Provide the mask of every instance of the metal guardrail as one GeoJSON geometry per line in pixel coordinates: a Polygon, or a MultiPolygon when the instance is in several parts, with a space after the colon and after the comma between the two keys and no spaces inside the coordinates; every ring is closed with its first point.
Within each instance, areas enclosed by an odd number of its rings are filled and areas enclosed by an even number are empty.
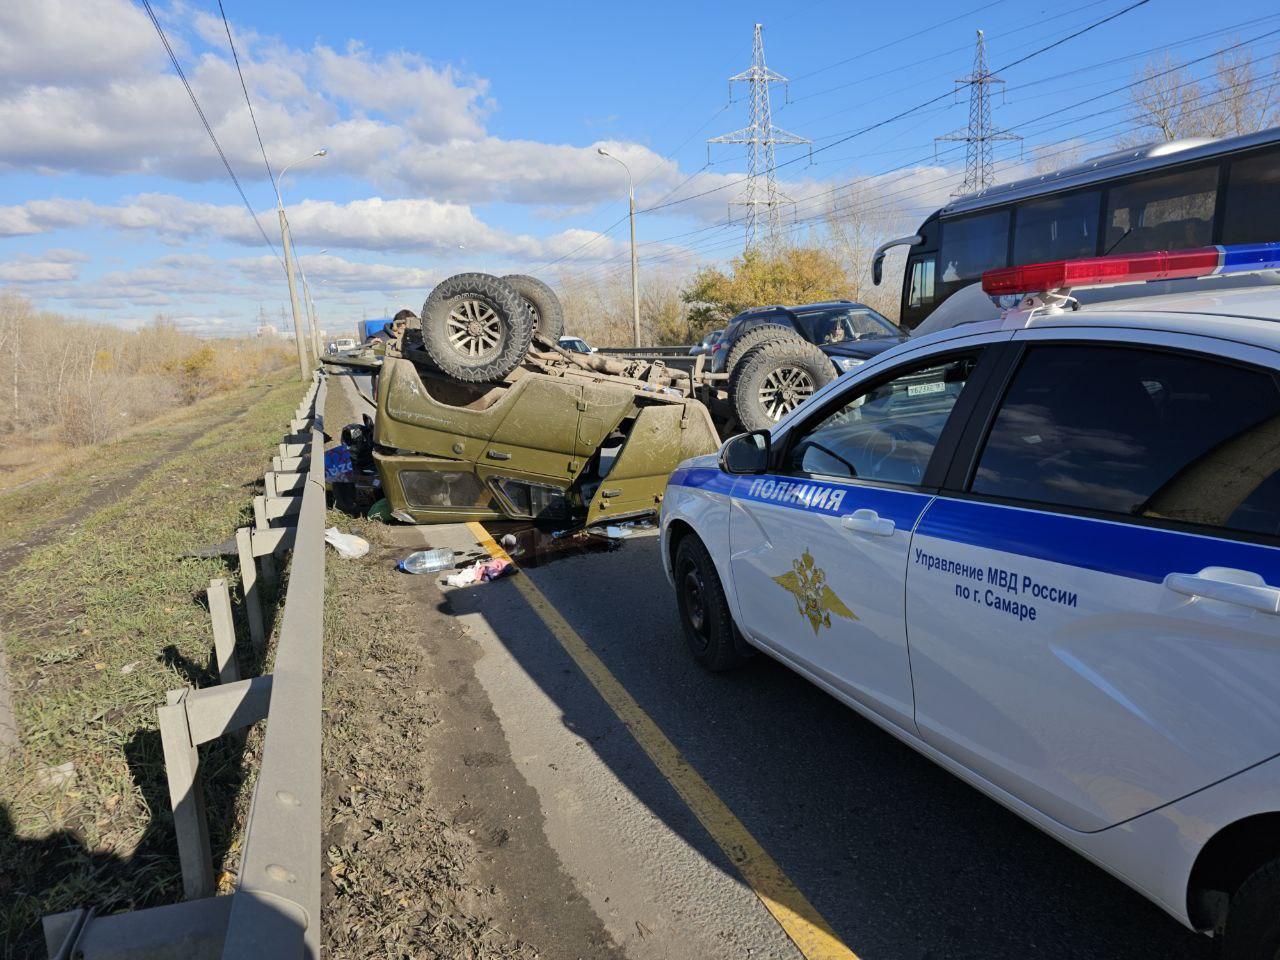
{"type": "Polygon", "coordinates": [[[102,917],[89,907],[44,918],[45,941],[51,960],[256,960],[260,958],[318,958],[320,945],[321,865],[321,696],[323,667],[324,529],[325,512],[323,411],[327,384],[317,372],[264,481],[264,495],[254,498],[255,526],[237,531],[242,601],[252,643],[260,653],[266,645],[258,583],[275,581],[274,554],[290,547],[293,552],[272,674],[239,679],[229,587],[224,579],[210,582],[209,607],[220,685],[171,691],[158,715],[183,880],[184,902],[102,917]],[[197,746],[239,730],[266,719],[261,765],[245,829],[237,889],[232,895],[216,896],[197,746]]]}

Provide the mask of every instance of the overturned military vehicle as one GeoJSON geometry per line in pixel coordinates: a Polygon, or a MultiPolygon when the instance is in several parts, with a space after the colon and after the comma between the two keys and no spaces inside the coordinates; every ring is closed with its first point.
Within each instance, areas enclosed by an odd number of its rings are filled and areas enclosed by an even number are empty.
{"type": "Polygon", "coordinates": [[[425,523],[498,518],[545,520],[573,527],[651,515],[659,509],[668,476],[682,459],[716,450],[720,441],[706,406],[696,398],[697,377],[659,362],[570,353],[555,344],[564,322],[561,306],[551,289],[531,278],[463,274],[439,283],[425,302],[420,323],[412,323],[388,344],[382,358],[366,357],[351,365],[336,357],[328,362],[376,370],[376,414],[370,429],[354,432],[369,448],[352,452],[358,460],[371,456],[394,516],[408,522],[425,523]]]}

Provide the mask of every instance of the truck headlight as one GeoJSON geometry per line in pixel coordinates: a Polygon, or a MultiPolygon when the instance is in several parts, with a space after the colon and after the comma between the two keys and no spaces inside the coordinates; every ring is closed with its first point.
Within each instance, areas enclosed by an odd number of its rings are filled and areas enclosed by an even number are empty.
{"type": "Polygon", "coordinates": [[[837,356],[832,358],[838,369],[843,373],[849,372],[857,368],[865,362],[863,359],[848,357],[837,356]]]}

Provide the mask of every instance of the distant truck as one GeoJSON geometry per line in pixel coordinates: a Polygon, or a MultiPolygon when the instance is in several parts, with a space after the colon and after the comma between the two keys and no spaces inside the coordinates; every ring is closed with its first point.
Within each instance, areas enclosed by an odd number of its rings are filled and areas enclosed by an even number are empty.
{"type": "Polygon", "coordinates": [[[366,343],[383,333],[384,329],[392,322],[392,317],[386,317],[375,319],[362,321],[359,327],[362,334],[361,341],[366,343]]]}

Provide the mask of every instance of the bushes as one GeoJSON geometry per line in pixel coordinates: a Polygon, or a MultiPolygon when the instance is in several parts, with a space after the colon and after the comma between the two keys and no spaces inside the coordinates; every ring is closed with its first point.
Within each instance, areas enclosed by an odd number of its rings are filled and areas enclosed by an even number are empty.
{"type": "Polygon", "coordinates": [[[203,340],[160,318],[137,330],[81,322],[34,310],[28,301],[11,294],[0,294],[0,469],[23,462],[36,447],[47,450],[50,445],[78,446],[109,441],[128,429],[174,408],[241,385],[289,365],[291,358],[290,344],[272,340],[242,339],[203,340]]]}

